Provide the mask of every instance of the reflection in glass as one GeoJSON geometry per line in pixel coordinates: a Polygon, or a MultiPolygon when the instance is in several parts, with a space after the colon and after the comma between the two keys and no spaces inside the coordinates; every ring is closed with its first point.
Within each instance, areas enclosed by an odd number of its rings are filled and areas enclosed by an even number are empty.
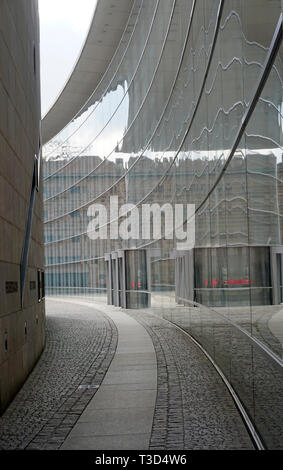
{"type": "Polygon", "coordinates": [[[266,63],[281,10],[281,1],[264,2],[260,0],[218,1],[158,0],[137,0],[115,55],[105,75],[85,106],[68,126],[46,145],[44,153],[45,242],[46,290],[49,295],[84,295],[125,308],[145,309],[179,325],[201,343],[232,384],[267,448],[283,448],[282,388],[283,330],[283,256],[282,69],[282,47],[276,52],[273,63],[266,63]],[[171,239],[124,239],[120,236],[101,239],[88,237],[89,209],[93,203],[102,205],[107,212],[107,234],[128,215],[119,211],[124,204],[131,204],[129,212],[142,209],[143,204],[194,204],[196,208],[195,221],[195,247],[185,250],[178,250],[176,233],[171,239]],[[256,95],[256,102],[246,128],[242,127],[244,116],[256,95]],[[257,96],[258,79],[267,71],[264,87],[257,96]],[[117,211],[110,202],[110,196],[119,197],[117,211]]]}

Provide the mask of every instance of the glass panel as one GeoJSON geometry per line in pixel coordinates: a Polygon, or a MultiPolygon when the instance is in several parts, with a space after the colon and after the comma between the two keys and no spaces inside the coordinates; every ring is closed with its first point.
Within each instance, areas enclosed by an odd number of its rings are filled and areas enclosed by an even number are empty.
{"type": "Polygon", "coordinates": [[[278,53],[246,128],[242,130],[243,119],[257,89],[281,9],[281,1],[243,0],[226,0],[220,10],[221,1],[198,0],[193,11],[193,2],[186,0],[135,1],[127,27],[107,72],[85,106],[68,126],[46,146],[44,164],[46,286],[48,294],[88,295],[105,302],[108,287],[108,302],[121,306],[125,299],[127,308],[144,309],[179,325],[199,341],[228,378],[268,448],[282,448],[282,387],[283,257],[282,66],[282,46],[278,53]],[[185,216],[179,225],[186,237],[188,205],[195,205],[195,245],[181,250],[176,213],[177,203],[185,216]],[[161,210],[143,221],[143,206],[156,204],[161,210]],[[175,225],[168,231],[169,220],[166,216],[166,204],[172,209],[175,225]],[[128,222],[128,237],[122,237],[120,221],[128,222]],[[156,238],[152,227],[160,221],[160,232],[156,238]],[[118,250],[124,250],[125,259],[117,257],[118,250]],[[139,219],[129,219],[135,213],[139,219]]]}

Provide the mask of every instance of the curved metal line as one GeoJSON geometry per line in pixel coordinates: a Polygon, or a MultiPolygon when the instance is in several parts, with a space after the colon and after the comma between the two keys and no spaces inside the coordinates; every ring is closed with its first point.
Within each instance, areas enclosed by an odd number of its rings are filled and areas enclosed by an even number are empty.
{"type": "MultiPolygon", "coordinates": [[[[103,132],[116,114],[121,105],[124,101],[131,87],[138,72],[141,63],[144,56],[149,39],[153,30],[153,26],[156,18],[158,8],[161,0],[156,0],[156,5],[148,34],[146,39],[145,44],[143,49],[133,76],[124,95],[119,104],[104,126],[94,138],[72,159],[64,166],[60,168],[65,168],[76,159],[92,145],[95,141],[103,132]]],[[[96,171],[109,157],[113,152],[113,151],[95,168],[92,172],[96,171]]],[[[54,172],[53,174],[45,178],[48,179],[55,174],[54,172]]],[[[56,169],[56,174],[61,170],[57,171],[56,169]]],[[[80,180],[75,184],[79,184],[80,180]]]]}
{"type": "Polygon", "coordinates": [[[259,175],[265,177],[271,178],[275,180],[280,183],[283,183],[283,180],[282,180],[279,178],[273,175],[265,173],[255,171],[247,170],[247,174],[254,176],[255,175],[259,175]]]}
{"type": "MultiPolygon", "coordinates": [[[[191,142],[192,144],[200,140],[204,132],[206,132],[210,135],[212,133],[215,127],[218,118],[221,112],[222,113],[226,116],[226,117],[230,115],[230,113],[240,106],[244,109],[245,109],[243,102],[239,101],[237,101],[229,108],[226,111],[224,107],[219,107],[211,127],[210,128],[206,126],[203,127],[200,134],[194,138],[191,142]]],[[[236,128],[236,125],[233,127],[236,128]]]]}
{"type": "Polygon", "coordinates": [[[283,114],[281,112],[272,101],[269,100],[261,97],[259,100],[260,101],[271,106],[275,109],[282,119],[283,119],[283,114]]]}
{"type": "Polygon", "coordinates": [[[107,293],[107,288],[100,287],[94,288],[96,287],[71,287],[63,286],[57,287],[47,286],[46,289],[54,290],[55,289],[59,290],[60,289],[71,290],[69,289],[77,290],[75,289],[84,290],[89,290],[87,291],[96,290],[103,291],[107,293]]]}
{"type": "MultiPolygon", "coordinates": [[[[219,201],[218,201],[216,205],[215,205],[211,208],[209,208],[209,212],[211,213],[215,211],[219,205],[223,204],[225,201],[225,203],[229,203],[234,201],[237,200],[241,200],[245,202],[246,204],[247,200],[247,199],[242,196],[235,196],[229,199],[227,198],[223,198],[219,201]]],[[[230,210],[236,208],[234,207],[232,208],[230,208],[230,210]]],[[[241,207],[240,205],[239,207],[241,207]]]]}
{"type": "MultiPolygon", "coordinates": [[[[208,196],[206,198],[198,208],[199,209],[205,203],[209,196],[215,188],[220,180],[225,171],[225,169],[224,169],[219,176],[217,181],[210,191],[208,196]],[[221,175],[221,178],[220,177],[221,175]]],[[[84,235],[86,232],[79,235],[76,235],[70,238],[69,239],[71,239],[78,236],[84,235]]],[[[153,243],[155,243],[158,241],[155,241],[143,246],[147,246],[153,243]]],[[[61,240],[59,240],[49,244],[52,244],[57,243],[61,240]]],[[[68,239],[67,237],[66,239],[62,240],[61,241],[69,240],[68,239]]],[[[156,187],[157,187],[161,184],[159,183],[156,187]]],[[[168,171],[169,171],[171,167],[169,167],[168,171]]],[[[226,167],[229,165],[225,165],[226,167]]],[[[145,196],[148,197],[148,196],[149,195],[145,196]]],[[[139,205],[141,203],[140,201],[139,205]]],[[[109,222],[110,223],[114,221],[109,222]]],[[[244,117],[243,120],[245,119],[244,117]]],[[[230,155],[231,157],[231,152],[230,155]]],[[[155,187],[154,190],[156,189],[155,187]]],[[[176,157],[174,158],[176,159],[176,157]]],[[[141,248],[140,246],[139,248],[141,248]]],[[[282,20],[281,21],[282,23],[282,20]]],[[[264,76],[264,73],[263,74],[264,76]]],[[[251,103],[252,105],[252,102],[251,103]]]]}
{"type": "MultiPolygon", "coordinates": [[[[124,175],[115,182],[106,190],[98,196],[97,196],[95,200],[89,201],[85,203],[81,206],[77,208],[72,211],[57,217],[58,218],[52,219],[51,219],[45,222],[46,224],[50,222],[52,222],[68,215],[73,212],[77,211],[89,204],[92,203],[99,198],[109,191],[125,177],[137,163],[138,160],[139,162],[139,157],[138,159],[128,170],[124,175]]],[[[74,183],[63,191],[45,200],[46,201],[48,201],[62,194],[70,189],[74,187],[78,184],[96,171],[99,166],[103,164],[105,160],[100,164],[87,175],[86,175],[75,183],[74,183]]],[[[212,23],[211,21],[207,30],[203,27],[202,26],[201,31],[202,29],[206,32],[208,32],[212,23]]],[[[105,158],[107,159],[113,152],[112,150],[111,153],[105,158]]],[[[157,136],[162,134],[161,133],[157,132],[157,136]]],[[[177,136],[178,138],[181,134],[181,131],[177,136]]],[[[132,126],[133,122],[129,128],[129,131],[132,126]]],[[[169,121],[169,119],[165,119],[165,121],[169,121]]],[[[189,118],[189,113],[187,118],[188,120],[189,118]]],[[[144,153],[147,147],[146,147],[143,152],[144,153]]],[[[146,145],[148,146],[151,141],[146,145]]],[[[196,71],[197,67],[196,69],[191,69],[196,71]]],[[[184,126],[186,122],[182,125],[184,126]]],[[[168,113],[171,114],[171,111],[168,113]]],[[[155,135],[153,134],[152,138],[155,135]]],[[[223,110],[224,112],[225,114],[225,110],[223,110]]]]}
{"type": "Polygon", "coordinates": [[[31,187],[30,192],[30,196],[27,217],[24,240],[21,256],[20,269],[20,294],[21,306],[23,309],[25,287],[27,264],[28,266],[28,257],[30,245],[32,225],[36,192],[40,191],[39,190],[40,178],[40,168],[41,146],[41,120],[38,127],[38,151],[34,158],[34,162],[33,166],[31,187]]]}
{"type": "Polygon", "coordinates": [[[82,259],[68,262],[53,264],[49,264],[45,265],[45,268],[50,268],[63,266],[77,264],[86,264],[91,261],[102,260],[106,259],[104,257],[104,256],[100,257],[96,257],[87,259],[82,259]]]}
{"type": "MultiPolygon", "coordinates": [[[[171,87],[169,97],[158,121],[155,129],[149,140],[145,145],[144,149],[141,154],[129,169],[108,188],[102,193],[94,199],[90,201],[84,203],[79,207],[74,210],[75,211],[79,210],[93,202],[99,198],[104,194],[120,183],[129,173],[137,164],[144,154],[144,153],[149,146],[153,139],[161,122],[166,110],[171,96],[173,91],[173,87],[171,87]]],[[[166,41],[170,32],[170,26],[172,22],[175,8],[176,6],[176,0],[174,0],[174,4],[171,12],[170,19],[165,38],[157,65],[155,70],[147,92],[140,105],[133,120],[128,128],[126,133],[123,137],[119,144],[125,139],[125,137],[136,122],[143,107],[148,97],[158,71],[162,58],[166,45],[166,41]]],[[[109,158],[115,150],[114,148],[99,164],[99,165],[92,170],[88,174],[83,176],[82,178],[71,185],[67,188],[53,196],[48,198],[43,202],[47,202],[52,199],[63,194],[83,181],[95,173],[97,169],[101,167],[109,158]]],[[[57,217],[44,222],[46,224],[67,216],[72,212],[68,212],[57,217]]],[[[175,78],[173,85],[174,86],[176,82],[175,78]]],[[[196,1],[194,0],[194,6],[196,1]]],[[[178,68],[178,74],[180,69],[178,68]]],[[[118,146],[116,144],[115,148],[118,146]]]]}
{"type": "MultiPolygon", "coordinates": [[[[106,75],[109,71],[115,58],[118,53],[125,36],[134,11],[136,7],[136,3],[140,3],[139,11],[135,22],[133,30],[131,34],[124,52],[120,61],[117,66],[116,70],[114,74],[111,78],[109,83],[105,86],[104,91],[102,97],[104,97],[108,91],[121,66],[129,47],[137,25],[140,13],[144,0],[135,0],[126,26],[121,39],[113,56],[105,72],[101,78],[99,82],[94,91],[80,110],[76,113],[71,122],[85,112],[83,108],[87,108],[88,104],[97,92],[97,90],[101,85],[106,75]]],[[[45,161],[51,155],[55,152],[66,143],[68,139],[72,137],[85,123],[97,108],[100,101],[98,101],[97,104],[91,112],[79,126],[62,142],[55,148],[44,156],[45,161]]],[[[70,123],[69,121],[60,131],[45,144],[46,145],[57,138],[69,125],[70,123]]],[[[68,165],[62,165],[58,170],[44,178],[43,181],[58,173],[62,169],[63,169],[68,165]]],[[[78,157],[77,155],[72,161],[78,157]]]]}
{"type": "MultiPolygon", "coordinates": [[[[212,21],[209,25],[209,26],[208,30],[205,30],[204,27],[202,27],[199,33],[200,36],[201,31],[204,30],[204,33],[208,33],[210,28],[210,24],[212,24],[212,21]]],[[[60,167],[60,169],[58,169],[58,172],[59,171],[67,166],[67,165],[60,167]]],[[[77,158],[79,156],[75,156],[77,157],[74,157],[74,159],[72,159],[72,161],[77,158]]],[[[57,171],[56,169],[56,173],[55,171],[51,176],[57,173],[57,171]]],[[[61,144],[57,147],[59,148],[62,144],[61,144]]],[[[56,149],[51,152],[52,154],[56,149]]],[[[66,127],[70,124],[68,124],[64,127],[66,127]]],[[[88,99],[89,100],[90,100],[92,96],[88,99]]],[[[94,91],[93,95],[95,93],[94,91]]],[[[80,113],[79,111],[78,115],[80,113]]],[[[87,117],[86,121],[88,119],[87,117]]],[[[74,134],[76,132],[75,130],[74,134]]],[[[47,157],[49,155],[48,153],[47,157]]],[[[145,0],[141,0],[143,1],[145,0]]],[[[61,134],[61,131],[60,132],[61,134]]]]}
{"type": "MultiPolygon", "coordinates": [[[[206,170],[208,167],[209,169],[209,164],[210,162],[208,161],[203,168],[203,169],[200,173],[196,172],[195,173],[191,182],[188,188],[184,187],[183,187],[179,193],[176,189],[174,196],[178,197],[182,197],[182,192],[186,191],[186,192],[190,191],[191,187],[194,183],[196,178],[201,178],[206,170]]],[[[216,169],[219,163],[221,164],[222,156],[223,158],[224,154],[221,154],[217,161],[215,165],[208,174],[208,175],[212,175],[216,169]]],[[[242,154],[244,158],[246,158],[242,151],[238,149],[237,150],[238,152],[242,154]]],[[[248,136],[253,137],[258,137],[257,135],[251,134],[248,136]]],[[[277,178],[271,175],[265,175],[272,177],[277,179],[277,178]]],[[[269,139],[270,140],[276,144],[275,140],[269,139]]],[[[247,170],[248,173],[253,173],[249,170],[247,170]]],[[[279,178],[278,181],[283,183],[279,178]]],[[[281,146],[278,147],[281,148],[281,146]]]]}
{"type": "Polygon", "coordinates": [[[188,336],[191,340],[203,353],[211,363],[221,378],[228,390],[239,412],[246,427],[254,445],[258,450],[265,450],[265,447],[260,436],[256,430],[256,429],[246,410],[232,385],[230,383],[226,376],[214,360],[202,345],[189,333],[178,325],[173,322],[166,319],[167,322],[172,324],[184,334],[188,336]]]}
{"type": "MultiPolygon", "coordinates": [[[[214,36],[212,45],[209,59],[207,64],[206,71],[204,75],[202,85],[200,89],[199,95],[188,127],[180,145],[174,158],[172,162],[167,171],[160,180],[156,187],[140,201],[135,205],[135,208],[145,201],[149,195],[151,195],[156,188],[161,185],[163,181],[167,176],[170,170],[174,164],[182,148],[194,121],[194,118],[197,112],[202,96],[203,91],[205,87],[206,81],[209,71],[212,60],[213,54],[218,36],[219,30],[219,26],[224,6],[224,0],[219,0],[218,10],[216,20],[214,36]]],[[[124,216],[128,215],[128,212],[124,214],[121,214],[118,218],[111,221],[106,224],[107,226],[124,216]]]]}
{"type": "MultiPolygon", "coordinates": [[[[199,105],[202,97],[202,93],[205,86],[206,80],[209,70],[210,65],[212,60],[213,52],[215,48],[216,40],[218,36],[218,27],[220,19],[224,5],[224,0],[220,0],[219,2],[214,34],[214,40],[211,49],[210,56],[204,76],[201,88],[199,94],[198,99],[195,106],[192,117],[191,116],[189,127],[186,132],[178,149],[174,159],[173,160],[167,171],[160,180],[156,187],[139,202],[136,207],[144,201],[162,182],[172,167],[176,160],[178,155],[180,152],[186,139],[188,133],[191,127],[199,105]]],[[[55,219],[50,220],[45,222],[46,224],[53,221],[58,220],[64,216],[60,216],[55,219]]],[[[83,208],[89,204],[94,202],[94,199],[86,204],[82,205],[79,209],[83,208]]],[[[109,222],[105,225],[108,225],[117,219],[109,222]]],[[[72,212],[69,212],[66,216],[72,212]]],[[[121,217],[124,215],[121,215],[118,219],[121,217]]],[[[64,239],[67,240],[68,238],[64,239]]]]}
{"type": "Polygon", "coordinates": [[[266,51],[270,48],[269,47],[265,47],[261,44],[255,41],[249,41],[246,37],[243,31],[243,25],[240,17],[238,13],[234,10],[233,9],[225,20],[222,26],[221,24],[219,29],[224,30],[225,27],[227,22],[231,19],[232,16],[235,16],[241,28],[241,31],[245,42],[250,45],[255,45],[262,49],[266,51]]]}
{"type": "Polygon", "coordinates": [[[264,213],[270,215],[270,214],[274,215],[278,217],[283,217],[283,214],[281,214],[278,212],[265,210],[263,209],[259,209],[253,208],[248,206],[248,209],[249,211],[258,212],[264,213]]]}
{"type": "Polygon", "coordinates": [[[273,139],[272,138],[268,136],[264,136],[260,134],[250,134],[247,132],[245,132],[246,135],[249,139],[249,137],[253,137],[260,138],[264,140],[267,140],[275,144],[276,146],[276,148],[282,149],[282,146],[273,139]]]}
{"type": "MultiPolygon", "coordinates": [[[[59,219],[67,216],[73,212],[75,212],[92,203],[114,187],[116,183],[117,184],[125,178],[129,172],[138,162],[142,157],[155,136],[161,122],[169,104],[172,95],[174,91],[174,88],[178,78],[183,60],[185,55],[186,47],[190,33],[194,11],[195,11],[196,0],[193,0],[193,2],[188,30],[186,35],[185,42],[182,52],[181,57],[176,75],[163,111],[160,117],[153,134],[148,142],[145,147],[142,153],[130,168],[122,177],[106,190],[95,198],[72,211],[45,222],[45,224],[55,221],[59,219]]],[[[96,167],[90,174],[97,169],[96,167]]],[[[171,140],[173,141],[174,136],[171,140]]]]}
{"type": "MultiPolygon", "coordinates": [[[[248,124],[249,120],[252,115],[262,91],[267,80],[274,61],[279,48],[281,44],[282,36],[282,22],[283,14],[281,13],[272,39],[268,54],[266,58],[264,67],[260,76],[255,90],[254,95],[245,114],[242,119],[242,124],[236,137],[234,140],[234,143],[230,151],[229,156],[226,161],[220,174],[208,193],[199,206],[195,209],[195,215],[200,210],[209,198],[212,193],[215,189],[222,178],[234,155],[237,150],[239,143],[245,131],[248,124]]],[[[138,249],[157,243],[158,240],[154,240],[154,241],[140,247],[138,249]]]]}
{"type": "Polygon", "coordinates": [[[246,330],[218,311],[211,308],[190,300],[179,297],[180,300],[193,306],[196,306],[203,310],[205,306],[209,314],[210,311],[219,316],[228,323],[238,330],[243,334],[262,351],[267,355],[269,359],[271,358],[279,368],[282,373],[283,364],[283,360],[280,359],[272,350],[246,330]]]}

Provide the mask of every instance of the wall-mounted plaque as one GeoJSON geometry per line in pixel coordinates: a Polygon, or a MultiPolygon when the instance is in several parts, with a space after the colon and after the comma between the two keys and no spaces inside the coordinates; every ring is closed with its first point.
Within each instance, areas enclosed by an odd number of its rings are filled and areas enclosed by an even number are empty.
{"type": "Polygon", "coordinates": [[[6,286],[6,293],[9,294],[10,294],[18,292],[18,282],[14,281],[6,281],[5,288],[6,286]]]}

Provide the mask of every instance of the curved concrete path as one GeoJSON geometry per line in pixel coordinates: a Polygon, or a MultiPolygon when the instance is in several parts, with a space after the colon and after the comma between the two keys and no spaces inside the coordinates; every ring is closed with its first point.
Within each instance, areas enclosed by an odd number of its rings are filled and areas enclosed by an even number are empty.
{"type": "Polygon", "coordinates": [[[157,366],[155,350],[151,339],[145,328],[123,312],[109,307],[100,307],[115,323],[118,330],[118,346],[113,360],[99,389],[79,419],[62,446],[61,450],[145,450],[149,448],[156,399],[157,383],[157,366]]]}

